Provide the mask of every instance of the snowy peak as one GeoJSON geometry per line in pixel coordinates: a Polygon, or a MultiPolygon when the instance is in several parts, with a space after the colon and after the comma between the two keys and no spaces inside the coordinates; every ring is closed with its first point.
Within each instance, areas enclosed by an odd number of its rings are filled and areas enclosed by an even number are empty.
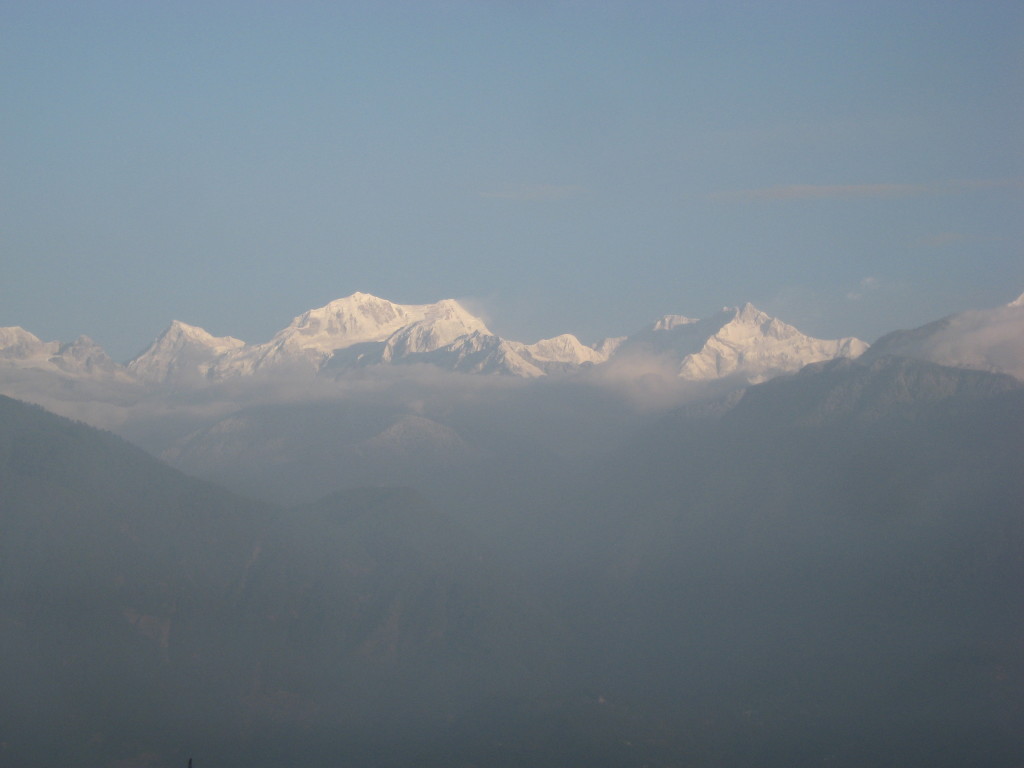
{"type": "Polygon", "coordinates": [[[732,318],[733,314],[727,309],[708,318],[698,320],[680,315],[665,315],[650,326],[623,339],[614,346],[613,357],[620,360],[643,357],[654,357],[668,359],[680,359],[686,355],[699,351],[708,338],[714,334],[732,318]]]}
{"type": "Polygon", "coordinates": [[[385,341],[396,332],[417,325],[424,330],[419,334],[449,343],[455,336],[476,331],[488,332],[482,321],[472,315],[454,300],[443,300],[434,304],[418,305],[401,305],[367,294],[358,292],[317,309],[311,310],[296,318],[288,327],[275,336],[275,340],[288,342],[302,349],[330,353],[359,343],[385,341]]]}
{"type": "Polygon", "coordinates": [[[458,302],[449,299],[430,305],[402,307],[411,314],[420,313],[422,318],[397,331],[387,338],[383,359],[388,361],[407,356],[429,352],[451,344],[461,337],[473,334],[491,335],[483,321],[466,311],[458,302]]]}
{"type": "Polygon", "coordinates": [[[201,328],[175,320],[144,352],[128,363],[128,369],[141,380],[154,383],[173,380],[205,379],[213,363],[245,347],[244,341],[231,337],[216,337],[201,328]]]}
{"type": "Polygon", "coordinates": [[[696,320],[676,315],[667,315],[648,328],[622,342],[612,356],[621,364],[653,357],[675,367],[681,379],[693,381],[708,381],[730,378],[747,383],[756,383],[780,374],[794,371],[808,364],[838,357],[856,357],[868,347],[858,339],[820,340],[804,335],[794,327],[768,315],[748,302],[740,307],[727,307],[707,318],[696,320]]]}
{"type": "Polygon", "coordinates": [[[444,370],[473,374],[500,374],[526,378],[569,373],[610,364],[617,375],[640,375],[652,371],[698,382],[730,378],[738,382],[755,382],[826,359],[858,356],[867,346],[857,339],[816,340],[749,304],[725,309],[701,320],[677,314],[665,315],[633,336],[607,339],[595,348],[586,345],[569,333],[527,344],[493,335],[484,322],[452,298],[428,304],[404,305],[359,292],[302,313],[266,342],[250,345],[230,336],[216,337],[199,327],[175,320],[147,349],[123,368],[114,364],[98,346],[84,337],[73,343],[44,342],[21,328],[0,328],[0,361],[9,366],[38,368],[73,376],[115,371],[147,385],[197,387],[239,377],[269,374],[290,378],[333,377],[370,365],[427,364],[444,370]]]}
{"type": "Polygon", "coordinates": [[[534,359],[555,362],[563,362],[577,364],[603,362],[605,358],[600,352],[581,343],[573,334],[563,334],[552,338],[541,340],[525,348],[534,359]]]}
{"type": "Polygon", "coordinates": [[[656,331],[670,331],[676,327],[688,325],[699,322],[698,319],[691,318],[680,315],[669,314],[664,316],[653,324],[651,330],[656,331]]]}
{"type": "Polygon", "coordinates": [[[768,315],[749,303],[740,308],[724,308],[721,312],[729,318],[716,335],[738,341],[758,337],[768,337],[776,339],[783,339],[799,337],[807,338],[794,327],[768,315]]]}
{"type": "Polygon", "coordinates": [[[58,354],[51,358],[51,362],[62,370],[71,373],[79,373],[88,375],[105,374],[113,374],[122,369],[109,356],[105,350],[88,337],[83,335],[72,343],[60,345],[58,354]]]}
{"type": "Polygon", "coordinates": [[[470,333],[489,333],[483,321],[469,313],[457,302],[451,299],[424,305],[401,305],[367,294],[358,292],[300,315],[268,342],[248,348],[219,362],[213,373],[215,379],[272,370],[319,371],[326,366],[336,370],[352,364],[364,365],[382,362],[390,362],[439,349],[470,333]]]}
{"type": "Polygon", "coordinates": [[[874,360],[886,355],[908,357],[949,366],[1006,373],[1024,380],[1024,293],[1016,299],[1004,305],[989,309],[968,311],[952,315],[912,330],[896,331],[880,338],[872,347],[867,359],[874,360]]]}
{"type": "Polygon", "coordinates": [[[0,358],[11,360],[19,360],[40,356],[47,357],[59,351],[59,342],[44,342],[33,334],[18,326],[0,328],[0,358]]]}
{"type": "Polygon", "coordinates": [[[509,342],[515,352],[526,362],[546,374],[568,372],[585,365],[594,365],[602,363],[608,359],[609,353],[584,345],[578,338],[571,334],[564,334],[548,339],[543,339],[533,344],[528,345],[515,342],[509,342]]]}
{"type": "Polygon", "coordinates": [[[723,312],[732,312],[737,320],[746,323],[759,324],[772,320],[768,315],[757,308],[752,304],[748,302],[741,307],[737,308],[723,308],[723,312]]]}
{"type": "Polygon", "coordinates": [[[545,375],[545,371],[528,360],[521,352],[522,345],[504,340],[495,335],[479,331],[475,331],[433,351],[409,358],[410,361],[430,363],[444,369],[462,373],[479,374],[502,374],[525,378],[536,378],[545,375]]]}
{"type": "Polygon", "coordinates": [[[151,347],[173,347],[185,345],[195,345],[206,348],[218,354],[223,354],[245,346],[245,342],[230,336],[216,337],[200,327],[190,325],[174,319],[167,329],[154,343],[151,347]]]}
{"type": "Polygon", "coordinates": [[[594,346],[595,351],[606,361],[610,358],[623,343],[627,340],[627,336],[621,336],[617,337],[609,337],[602,340],[594,346]]]}
{"type": "Polygon", "coordinates": [[[0,365],[10,368],[34,370],[58,374],[62,379],[73,378],[93,379],[124,375],[123,367],[114,362],[100,346],[86,336],[80,336],[75,342],[63,343],[57,341],[45,342],[23,328],[15,327],[0,328],[0,365]]]}
{"type": "Polygon", "coordinates": [[[822,340],[805,335],[794,327],[768,315],[747,302],[743,307],[723,310],[728,319],[719,329],[705,340],[700,350],[686,355],[679,365],[679,376],[685,379],[706,381],[714,379],[736,378],[749,383],[758,383],[782,374],[792,372],[812,363],[843,357],[857,357],[867,349],[868,344],[851,337],[835,340],[822,340]]]}
{"type": "Polygon", "coordinates": [[[406,307],[366,294],[357,292],[347,297],[333,301],[322,307],[310,310],[295,318],[290,325],[275,336],[276,340],[287,341],[300,348],[328,353],[355,344],[370,341],[381,341],[396,330],[420,318],[418,313],[410,314],[406,307]]]}

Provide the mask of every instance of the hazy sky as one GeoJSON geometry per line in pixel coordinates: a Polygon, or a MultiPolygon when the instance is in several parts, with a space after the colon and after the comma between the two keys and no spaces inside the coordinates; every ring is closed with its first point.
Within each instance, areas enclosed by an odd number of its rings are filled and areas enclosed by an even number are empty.
{"type": "Polygon", "coordinates": [[[814,335],[866,338],[967,308],[1007,303],[1024,289],[1024,2],[429,2],[0,2],[0,325],[20,325],[48,340],[90,335],[121,361],[138,352],[174,318],[253,342],[263,341],[302,311],[359,290],[408,304],[456,297],[485,312],[494,331],[522,342],[569,331],[588,341],[632,331],[667,312],[701,316],[747,300],[814,335]]]}

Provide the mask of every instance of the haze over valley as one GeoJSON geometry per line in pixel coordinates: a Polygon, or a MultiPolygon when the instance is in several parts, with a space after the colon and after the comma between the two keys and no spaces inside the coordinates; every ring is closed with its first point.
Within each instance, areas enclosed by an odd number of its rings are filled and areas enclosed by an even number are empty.
{"type": "Polygon", "coordinates": [[[0,400],[0,487],[4,676],[24,695],[5,699],[3,751],[11,763],[176,766],[193,753],[212,765],[677,765],[1014,765],[1024,749],[1021,581],[1024,577],[1024,383],[1018,378],[1024,309],[1021,301],[885,336],[874,351],[856,339],[816,340],[748,305],[697,321],[671,314],[626,337],[588,347],[569,337],[529,344],[501,339],[455,302],[405,306],[359,293],[303,314],[267,343],[250,345],[177,322],[125,366],[87,342],[43,342],[17,327],[0,330],[0,389],[76,417],[76,423],[6,397],[0,400]],[[145,447],[151,455],[85,423],[91,421],[145,447]]]}
{"type": "Polygon", "coordinates": [[[394,0],[383,2],[158,3],[46,0],[0,6],[0,768],[1021,768],[1024,764],[1024,106],[1024,4],[1001,0],[820,3],[394,0]]]}

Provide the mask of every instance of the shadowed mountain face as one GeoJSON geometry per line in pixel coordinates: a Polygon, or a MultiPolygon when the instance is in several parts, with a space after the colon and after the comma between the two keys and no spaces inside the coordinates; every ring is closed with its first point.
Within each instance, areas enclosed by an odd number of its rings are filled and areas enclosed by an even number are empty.
{"type": "MultiPolygon", "coordinates": [[[[1017,766],[1024,755],[1024,605],[1024,389],[1012,378],[884,357],[868,364],[834,360],[747,390],[740,399],[638,419],[618,414],[601,451],[530,455],[529,444],[484,428],[468,429],[470,410],[451,418],[467,452],[453,469],[433,455],[419,475],[414,454],[402,478],[418,488],[346,491],[292,509],[251,503],[168,469],[118,439],[10,400],[0,398],[0,665],[9,684],[0,715],[0,763],[16,765],[178,765],[259,766],[588,765],[629,766],[1017,766]],[[465,484],[460,493],[442,493],[445,482],[465,484]]],[[[389,414],[368,413],[351,445],[450,445],[432,419],[393,421],[389,414]]],[[[325,412],[339,427],[359,420],[335,405],[325,412]]],[[[567,404],[545,416],[561,429],[556,414],[596,412],[567,404]]],[[[258,415],[287,428],[288,409],[258,415]]]]}
{"type": "Polygon", "coordinates": [[[1024,389],[1014,379],[886,358],[869,365],[837,361],[753,388],[724,416],[696,421],[682,414],[649,429],[611,461],[591,505],[603,522],[592,546],[605,552],[597,567],[609,592],[594,597],[602,612],[592,633],[617,638],[600,647],[593,668],[616,669],[606,695],[675,713],[689,738],[728,765],[1015,765],[1024,751],[1024,657],[1020,650],[1024,613],[1019,585],[1024,575],[1024,389]]]}
{"type": "Polygon", "coordinates": [[[151,733],[153,722],[164,717],[169,723],[187,713],[175,692],[178,676],[167,673],[190,623],[204,624],[207,637],[219,634],[212,627],[224,623],[223,610],[238,589],[257,540],[258,524],[270,511],[168,470],[122,440],[0,397],[0,517],[2,521],[0,601],[5,689],[3,719],[5,762],[30,765],[100,762],[102,756],[120,754],[151,733]]]}
{"type": "Polygon", "coordinates": [[[554,657],[548,650],[557,629],[526,634],[515,625],[543,626],[552,619],[507,588],[508,581],[462,530],[409,491],[363,491],[288,510],[251,503],[169,469],[117,438],[0,397],[0,647],[6,691],[0,716],[4,765],[177,765],[188,751],[218,765],[271,765],[315,747],[327,734],[367,756],[385,748],[388,734],[402,734],[401,744],[416,745],[434,727],[471,709],[471,701],[544,689],[554,657]]]}

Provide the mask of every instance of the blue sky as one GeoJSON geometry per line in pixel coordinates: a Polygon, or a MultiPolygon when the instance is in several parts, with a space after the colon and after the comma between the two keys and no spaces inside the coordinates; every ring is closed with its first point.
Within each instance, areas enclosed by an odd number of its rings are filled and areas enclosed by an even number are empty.
{"type": "Polygon", "coordinates": [[[571,331],[587,342],[635,330],[665,312],[700,316],[747,300],[814,335],[874,337],[955,311],[1008,302],[1024,291],[1024,8],[1020,2],[352,2],[0,2],[0,325],[20,325],[48,340],[90,335],[122,361],[140,350],[174,318],[259,343],[302,311],[359,290],[408,304],[457,297],[485,314],[496,333],[524,341],[571,331]]]}

